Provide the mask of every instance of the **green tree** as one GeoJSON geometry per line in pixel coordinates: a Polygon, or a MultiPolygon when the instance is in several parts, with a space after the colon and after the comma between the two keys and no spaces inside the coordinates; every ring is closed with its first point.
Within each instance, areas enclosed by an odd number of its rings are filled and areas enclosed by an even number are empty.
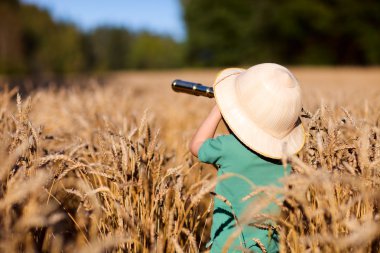
{"type": "Polygon", "coordinates": [[[99,71],[112,70],[117,70],[126,69],[129,65],[129,58],[131,39],[132,39],[130,34],[127,29],[112,27],[100,27],[88,35],[88,42],[91,48],[91,52],[89,52],[90,59],[93,59],[92,68],[99,71]]]}
{"type": "Polygon", "coordinates": [[[380,25],[380,2],[373,0],[364,0],[359,2],[355,0],[318,0],[314,1],[300,0],[284,0],[280,1],[270,0],[263,1],[257,0],[243,0],[239,1],[227,0],[182,0],[185,21],[188,29],[188,43],[187,60],[196,65],[243,65],[266,61],[274,61],[282,63],[309,64],[380,64],[380,50],[378,46],[380,42],[380,34],[377,30],[380,25]]]}
{"type": "Polygon", "coordinates": [[[251,1],[247,0],[232,1],[224,0],[210,0],[206,1],[198,0],[183,0],[184,12],[184,16],[187,27],[188,34],[187,49],[187,57],[191,64],[202,66],[221,65],[228,65],[235,64],[243,58],[244,52],[242,49],[243,40],[246,39],[247,31],[247,22],[250,17],[252,6],[251,1]]]}
{"type": "Polygon", "coordinates": [[[17,0],[5,0],[0,2],[0,68],[0,73],[15,73],[22,72],[25,67],[23,63],[24,58],[22,52],[22,25],[19,19],[19,11],[20,5],[17,0]]]}
{"type": "Polygon", "coordinates": [[[23,41],[24,53],[29,71],[31,73],[56,73],[61,74],[69,72],[81,71],[84,67],[84,55],[82,51],[82,38],[80,33],[74,25],[62,23],[57,23],[53,21],[49,13],[38,8],[32,5],[24,5],[21,12],[23,27],[23,41]]]}
{"type": "Polygon", "coordinates": [[[145,32],[136,35],[131,46],[130,67],[139,69],[154,68],[166,68],[181,67],[183,64],[183,46],[175,41],[169,37],[158,36],[145,32]]]}
{"type": "Polygon", "coordinates": [[[83,33],[73,24],[53,20],[49,12],[34,5],[21,3],[17,0],[1,0],[0,5],[0,74],[25,74],[38,76],[45,74],[53,75],[57,74],[61,75],[72,72],[122,70],[130,68],[162,68],[183,66],[183,45],[168,37],[156,35],[144,32],[138,33],[131,33],[126,28],[108,26],[100,27],[91,32],[83,33]]]}

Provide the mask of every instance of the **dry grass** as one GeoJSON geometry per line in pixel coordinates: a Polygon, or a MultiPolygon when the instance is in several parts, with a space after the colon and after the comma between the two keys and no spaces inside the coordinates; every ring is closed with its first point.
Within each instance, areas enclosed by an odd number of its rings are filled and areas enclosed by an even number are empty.
{"type": "MultiPolygon", "coordinates": [[[[103,86],[91,80],[81,88],[59,89],[52,88],[34,92],[30,98],[17,96],[17,90],[0,89],[0,252],[193,252],[204,251],[209,235],[212,205],[210,194],[215,184],[214,167],[201,165],[187,150],[187,144],[193,132],[212,105],[213,100],[174,93],[170,90],[170,82],[177,77],[210,84],[216,71],[147,72],[121,73],[113,75],[103,86]]],[[[295,172],[284,179],[284,188],[253,188],[251,196],[263,190],[268,197],[254,206],[241,218],[240,222],[270,230],[277,229],[281,235],[281,251],[286,252],[378,252],[380,244],[379,205],[380,195],[379,88],[375,86],[380,82],[379,69],[297,69],[293,69],[303,86],[306,112],[303,121],[308,131],[306,146],[297,157],[288,157],[295,172]],[[269,217],[276,221],[277,227],[262,223],[268,218],[260,212],[268,200],[275,200],[282,209],[282,214],[269,217]]]]}

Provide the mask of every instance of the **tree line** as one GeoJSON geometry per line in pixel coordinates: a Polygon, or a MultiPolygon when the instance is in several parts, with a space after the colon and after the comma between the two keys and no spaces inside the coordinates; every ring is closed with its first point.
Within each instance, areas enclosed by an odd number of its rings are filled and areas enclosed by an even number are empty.
{"type": "Polygon", "coordinates": [[[226,65],[245,65],[260,62],[280,62],[286,64],[323,64],[336,65],[340,64],[359,65],[369,65],[380,64],[380,1],[376,0],[278,0],[206,0],[181,0],[184,11],[188,34],[188,40],[187,59],[189,64],[203,66],[226,65]]]}
{"type": "Polygon", "coordinates": [[[54,21],[49,12],[32,5],[22,3],[18,0],[0,0],[0,74],[32,74],[49,73],[62,74],[74,72],[103,72],[113,70],[159,68],[247,65],[262,62],[278,62],[284,64],[328,64],[373,65],[380,64],[380,34],[377,30],[380,26],[380,2],[376,0],[317,0],[313,1],[303,0],[264,0],[180,0],[183,10],[183,15],[187,30],[187,39],[183,42],[177,42],[172,37],[143,32],[134,32],[122,27],[103,26],[91,31],[83,32],[74,23],[54,21]]]}
{"type": "Polygon", "coordinates": [[[0,5],[0,74],[26,74],[30,75],[47,74],[62,74],[74,72],[101,72],[113,70],[157,68],[169,68],[183,66],[183,44],[177,42],[168,36],[157,35],[147,32],[132,32],[125,28],[121,27],[104,26],[88,32],[80,31],[74,24],[54,21],[48,12],[33,5],[23,4],[16,0],[1,0],[0,5]]]}

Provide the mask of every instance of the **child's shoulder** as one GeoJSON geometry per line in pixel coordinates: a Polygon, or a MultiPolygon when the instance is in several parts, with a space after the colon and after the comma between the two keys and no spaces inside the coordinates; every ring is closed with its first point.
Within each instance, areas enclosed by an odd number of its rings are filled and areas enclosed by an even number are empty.
{"type": "Polygon", "coordinates": [[[220,135],[212,139],[216,142],[222,147],[225,152],[230,153],[241,152],[241,151],[246,148],[244,146],[234,134],[223,134],[225,135],[220,135]]]}
{"type": "Polygon", "coordinates": [[[212,138],[213,140],[214,141],[225,147],[229,147],[237,145],[240,143],[238,139],[232,134],[221,134],[223,135],[219,135],[216,137],[212,138]]]}
{"type": "Polygon", "coordinates": [[[221,141],[227,142],[234,141],[235,139],[234,135],[232,134],[222,134],[220,135],[216,136],[218,137],[214,137],[214,139],[219,139],[221,141]]]}
{"type": "Polygon", "coordinates": [[[225,150],[227,154],[232,155],[232,157],[238,157],[242,156],[255,157],[257,156],[255,152],[248,148],[245,144],[240,141],[236,135],[232,134],[227,134],[220,137],[223,144],[225,150]]]}
{"type": "Polygon", "coordinates": [[[218,140],[224,143],[227,143],[231,145],[232,144],[240,144],[240,142],[234,134],[223,134],[225,135],[220,135],[216,137],[214,138],[216,139],[220,139],[218,140]]]}

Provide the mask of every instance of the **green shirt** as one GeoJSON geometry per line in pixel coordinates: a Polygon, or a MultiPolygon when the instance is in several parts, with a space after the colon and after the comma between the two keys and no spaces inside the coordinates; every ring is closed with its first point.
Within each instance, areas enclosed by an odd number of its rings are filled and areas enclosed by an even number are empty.
{"type": "MultiPolygon", "coordinates": [[[[255,186],[274,185],[280,186],[278,179],[290,173],[290,167],[284,168],[280,161],[264,157],[249,149],[236,138],[233,134],[230,134],[208,139],[203,143],[198,152],[199,161],[214,164],[218,167],[217,177],[219,178],[227,173],[232,173],[236,175],[218,181],[215,189],[215,193],[224,197],[231,203],[232,208],[227,204],[218,198],[214,197],[214,204],[213,219],[211,231],[211,240],[208,244],[212,244],[211,252],[221,252],[224,244],[232,233],[236,230],[236,218],[238,221],[245,208],[259,197],[254,197],[242,202],[242,198],[255,190],[255,186]]],[[[243,232],[234,241],[228,252],[241,252],[235,248],[240,247],[248,248],[257,252],[261,252],[259,247],[251,238],[257,238],[264,244],[268,252],[278,252],[278,235],[267,230],[261,229],[251,226],[243,226],[243,232]]],[[[276,211],[276,205],[273,203],[266,208],[262,212],[276,211]]]]}

